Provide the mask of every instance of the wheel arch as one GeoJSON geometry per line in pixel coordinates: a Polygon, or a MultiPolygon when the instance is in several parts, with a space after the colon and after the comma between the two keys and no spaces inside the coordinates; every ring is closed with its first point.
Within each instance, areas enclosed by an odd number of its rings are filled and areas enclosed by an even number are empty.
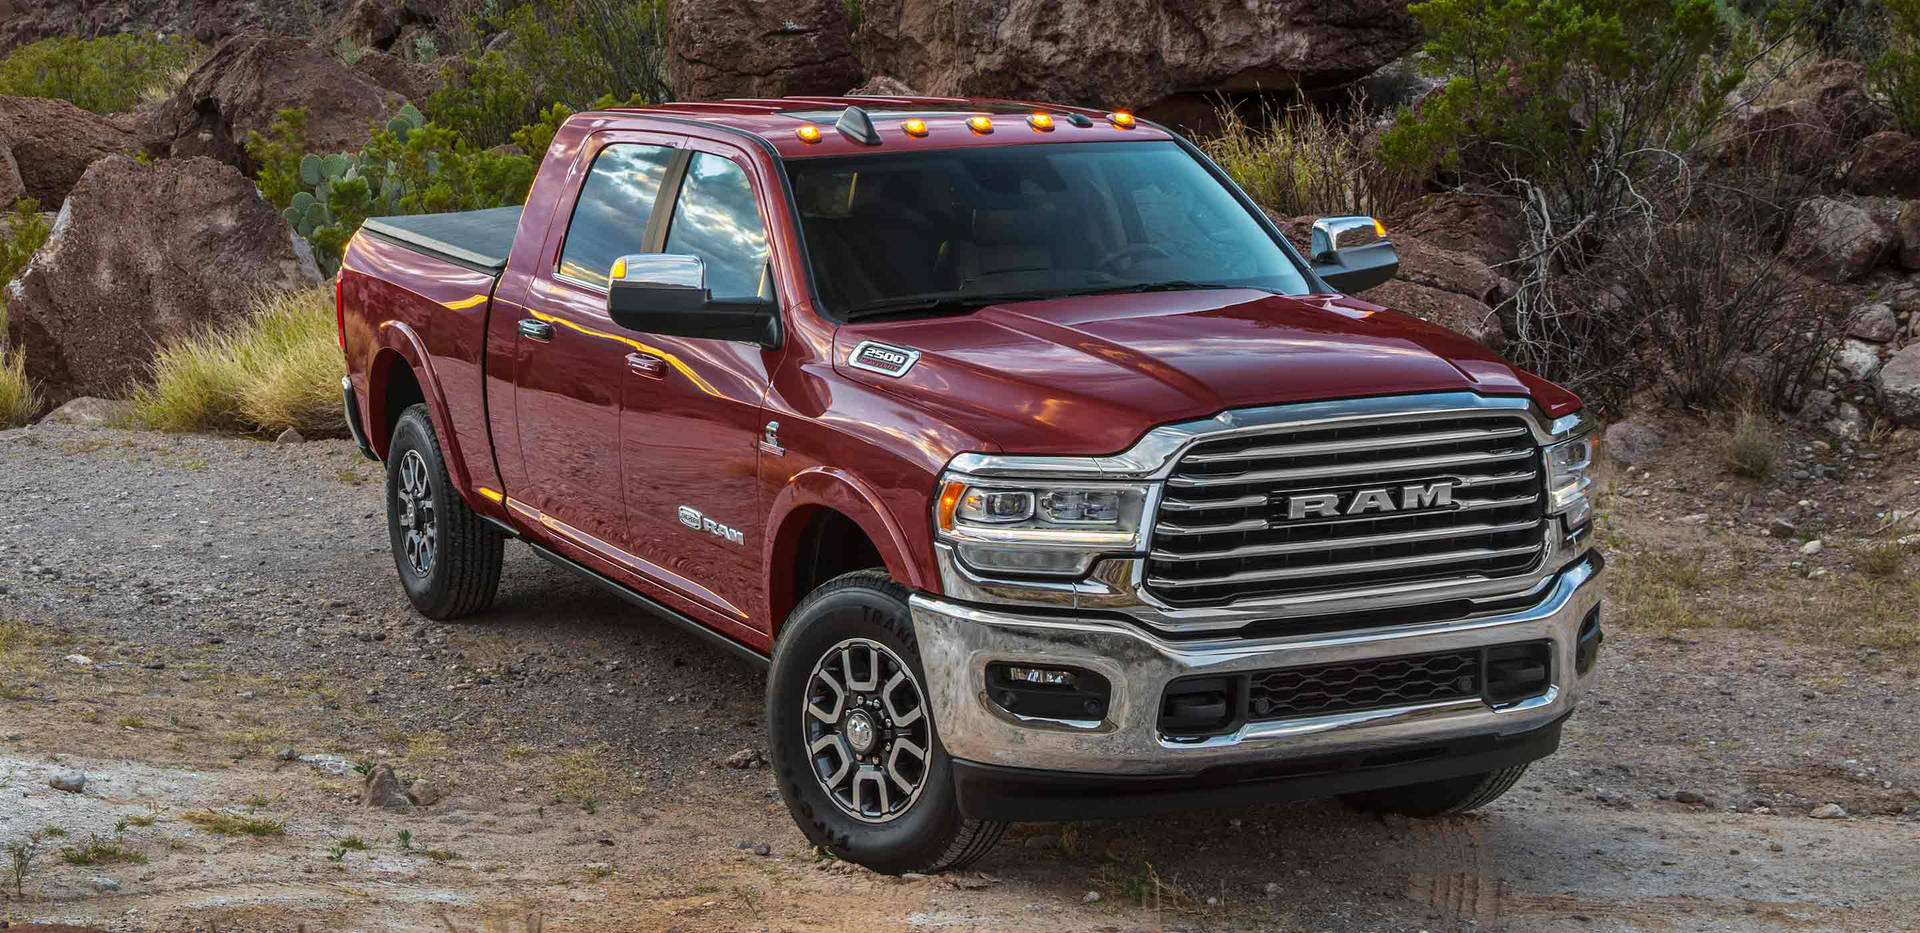
{"type": "Polygon", "coordinates": [[[776,638],[791,611],[814,588],[843,573],[864,569],[883,569],[895,581],[912,588],[925,589],[925,582],[901,529],[870,489],[856,478],[831,468],[817,467],[795,476],[776,498],[772,511],[763,564],[769,570],[768,599],[770,634],[776,638]]]}
{"type": "Polygon", "coordinates": [[[474,503],[471,480],[460,446],[460,440],[451,429],[451,416],[421,339],[407,324],[397,321],[387,321],[379,329],[379,346],[368,369],[368,423],[369,441],[377,456],[385,460],[390,449],[393,431],[402,413],[412,404],[424,401],[455,490],[471,507],[474,503]]]}

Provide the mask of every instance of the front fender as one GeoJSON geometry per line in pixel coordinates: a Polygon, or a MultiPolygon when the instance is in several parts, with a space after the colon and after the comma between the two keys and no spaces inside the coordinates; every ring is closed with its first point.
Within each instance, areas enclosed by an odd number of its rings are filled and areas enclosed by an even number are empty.
{"type": "MultiPolygon", "coordinates": [[[[911,558],[913,551],[901,526],[881,502],[879,496],[858,477],[833,467],[817,466],[796,474],[775,496],[769,515],[769,526],[775,533],[767,535],[763,551],[763,566],[770,568],[787,566],[786,558],[790,557],[814,510],[825,509],[841,514],[858,525],[879,552],[890,576],[910,587],[923,590],[930,588],[926,571],[911,558]]],[[[769,605],[777,606],[792,602],[773,592],[769,605]]],[[[770,619],[775,629],[783,619],[770,619]]]]}

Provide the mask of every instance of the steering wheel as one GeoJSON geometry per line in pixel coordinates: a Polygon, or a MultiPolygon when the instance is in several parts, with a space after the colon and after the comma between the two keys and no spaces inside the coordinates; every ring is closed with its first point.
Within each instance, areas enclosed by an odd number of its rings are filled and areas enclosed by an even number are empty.
{"type": "Polygon", "coordinates": [[[1141,259],[1150,258],[1170,259],[1170,254],[1162,247],[1148,243],[1138,243],[1125,246],[1111,252],[1100,259],[1099,266],[1104,269],[1113,269],[1122,260],[1128,260],[1128,266],[1141,259]]]}

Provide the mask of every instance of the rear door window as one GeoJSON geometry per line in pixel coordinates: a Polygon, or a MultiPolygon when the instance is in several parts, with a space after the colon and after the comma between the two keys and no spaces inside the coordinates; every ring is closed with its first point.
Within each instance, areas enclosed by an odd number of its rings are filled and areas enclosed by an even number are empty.
{"type": "Polygon", "coordinates": [[[577,282],[603,289],[608,288],[610,267],[618,257],[644,251],[648,224],[665,175],[676,151],[671,147],[633,143],[619,143],[607,146],[595,159],[572,214],[560,258],[559,273],[577,282]]]}

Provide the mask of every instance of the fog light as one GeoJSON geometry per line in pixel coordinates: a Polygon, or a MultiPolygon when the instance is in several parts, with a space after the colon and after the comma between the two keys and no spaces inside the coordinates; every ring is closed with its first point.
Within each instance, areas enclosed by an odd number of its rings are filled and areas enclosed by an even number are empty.
{"type": "Polygon", "coordinates": [[[1007,667],[1007,676],[1009,680],[1034,684],[1041,684],[1071,686],[1076,682],[1073,672],[1058,669],[1019,667],[1007,667]]]}
{"type": "Polygon", "coordinates": [[[986,666],[987,697],[996,705],[1023,718],[1045,719],[1087,725],[1097,723],[1106,717],[1110,701],[1111,685],[1104,676],[1086,669],[993,662],[986,666]]]}

